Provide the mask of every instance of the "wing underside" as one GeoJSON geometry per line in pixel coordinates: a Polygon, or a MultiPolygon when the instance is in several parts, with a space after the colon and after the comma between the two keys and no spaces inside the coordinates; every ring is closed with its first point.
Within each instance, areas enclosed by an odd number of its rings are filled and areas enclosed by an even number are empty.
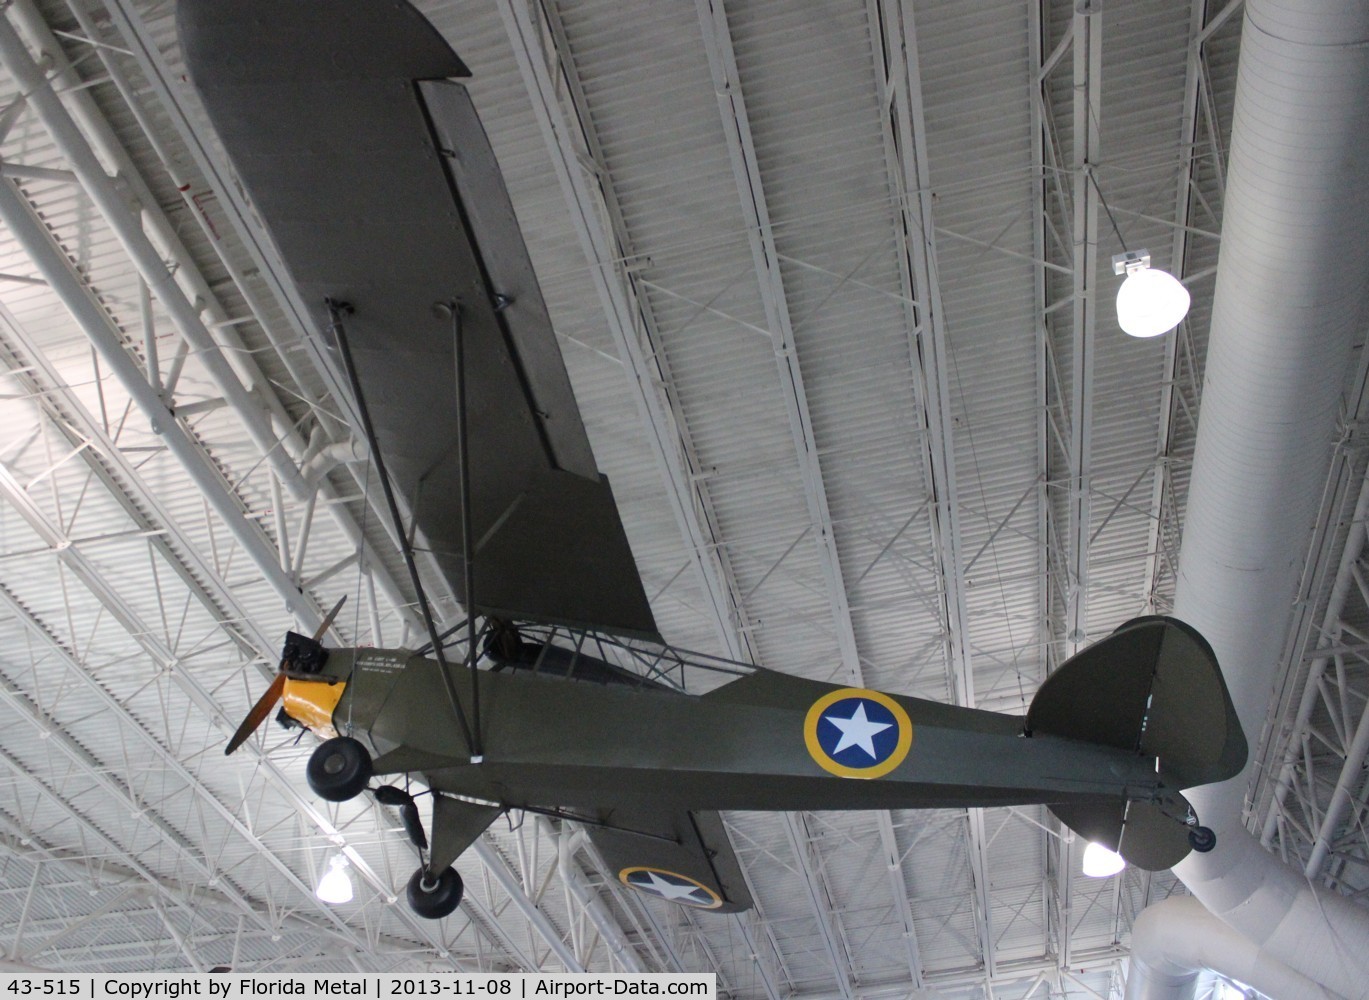
{"type": "Polygon", "coordinates": [[[746,910],[753,904],[720,816],[715,812],[636,812],[616,810],[605,819],[609,826],[590,826],[586,828],[611,877],[640,892],[688,906],[725,913],[746,910]]]}
{"type": "Polygon", "coordinates": [[[415,548],[430,550],[457,599],[465,602],[457,439],[455,336],[462,337],[468,404],[476,607],[486,613],[657,638],[656,627],[607,481],[598,473],[551,325],[497,163],[465,87],[448,79],[468,71],[435,30],[406,4],[319,4],[310,0],[183,1],[177,8],[185,60],[201,98],[330,355],[328,299],[354,307],[344,325],[381,452],[415,527],[415,548]],[[357,50],[358,19],[366,21],[367,46],[357,50]]]}

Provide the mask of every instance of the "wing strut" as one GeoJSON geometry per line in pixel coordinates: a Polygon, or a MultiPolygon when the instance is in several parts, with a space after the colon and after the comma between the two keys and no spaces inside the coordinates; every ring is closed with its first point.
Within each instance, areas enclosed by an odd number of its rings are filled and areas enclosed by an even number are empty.
{"type": "MultiPolygon", "coordinates": [[[[330,298],[324,299],[330,318],[330,330],[337,342],[347,377],[355,399],[369,447],[376,463],[378,475],[411,581],[417,595],[424,620],[438,663],[448,697],[473,760],[482,756],[451,678],[427,597],[418,573],[411,545],[404,531],[398,508],[356,372],[344,328],[343,316],[355,311],[350,304],[330,298]]],[[[475,615],[467,592],[467,616],[473,621],[475,615]]],[[[467,476],[464,462],[461,471],[464,483],[467,476]]]]}
{"type": "Polygon", "coordinates": [[[473,738],[472,757],[484,759],[480,736],[479,687],[479,672],[477,668],[477,636],[475,622],[475,554],[469,466],[467,390],[465,377],[464,340],[460,304],[457,300],[436,306],[439,312],[449,311],[453,329],[455,374],[458,416],[458,458],[460,478],[460,500],[462,535],[462,555],[465,602],[467,609],[468,646],[467,661],[470,671],[473,738]]]}

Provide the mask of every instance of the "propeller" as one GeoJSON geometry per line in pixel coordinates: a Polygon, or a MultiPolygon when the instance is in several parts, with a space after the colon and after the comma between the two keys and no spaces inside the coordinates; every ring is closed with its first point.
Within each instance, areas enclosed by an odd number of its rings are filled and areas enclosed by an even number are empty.
{"type": "MultiPolygon", "coordinates": [[[[225,749],[225,755],[231,754],[248,739],[270,713],[283,694],[286,678],[285,672],[287,661],[282,658],[276,675],[269,687],[248,713],[233,735],[225,749]]],[[[329,612],[312,637],[315,642],[320,641],[332,624],[347,598],[345,593],[329,612]]]]}

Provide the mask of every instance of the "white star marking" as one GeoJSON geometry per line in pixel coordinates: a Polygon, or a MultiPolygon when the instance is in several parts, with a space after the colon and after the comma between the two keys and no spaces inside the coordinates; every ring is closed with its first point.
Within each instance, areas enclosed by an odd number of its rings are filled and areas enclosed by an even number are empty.
{"type": "Polygon", "coordinates": [[[879,723],[868,720],[864,702],[859,702],[853,716],[847,719],[840,719],[829,715],[824,717],[826,721],[836,726],[842,732],[842,736],[831,755],[833,756],[852,746],[857,746],[873,759],[879,759],[873,744],[872,736],[892,727],[892,723],[879,723]]]}
{"type": "Polygon", "coordinates": [[[649,884],[643,883],[638,883],[642,888],[654,893],[668,900],[685,899],[694,901],[694,894],[699,891],[698,887],[690,885],[678,885],[674,883],[660,878],[653,872],[646,872],[647,876],[650,880],[649,884]]]}

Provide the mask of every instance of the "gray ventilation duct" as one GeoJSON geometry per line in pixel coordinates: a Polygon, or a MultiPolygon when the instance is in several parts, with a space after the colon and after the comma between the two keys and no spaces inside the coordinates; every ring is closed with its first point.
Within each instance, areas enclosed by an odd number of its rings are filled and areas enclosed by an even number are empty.
{"type": "MultiPolygon", "coordinates": [[[[1222,239],[1198,438],[1182,544],[1175,613],[1204,633],[1218,654],[1247,734],[1256,740],[1263,729],[1304,556],[1329,466],[1337,413],[1355,336],[1362,330],[1369,278],[1369,5],[1363,0],[1247,0],[1245,11],[1222,239]]],[[[1199,900],[1257,947],[1313,981],[1347,997],[1369,997],[1369,912],[1310,883],[1259,846],[1243,825],[1241,814],[1248,773],[1230,782],[1196,790],[1190,795],[1203,821],[1219,833],[1216,851],[1187,858],[1175,871],[1199,900]]],[[[1184,996],[1175,986],[1150,996],[1184,996]]]]}
{"type": "Polygon", "coordinates": [[[1191,897],[1171,897],[1146,909],[1133,926],[1131,966],[1127,981],[1126,1000],[1148,1000],[1192,995],[1202,969],[1213,969],[1270,997],[1303,1000],[1333,1000],[1337,996],[1274,958],[1226,923],[1213,916],[1201,903],[1191,897]]]}

